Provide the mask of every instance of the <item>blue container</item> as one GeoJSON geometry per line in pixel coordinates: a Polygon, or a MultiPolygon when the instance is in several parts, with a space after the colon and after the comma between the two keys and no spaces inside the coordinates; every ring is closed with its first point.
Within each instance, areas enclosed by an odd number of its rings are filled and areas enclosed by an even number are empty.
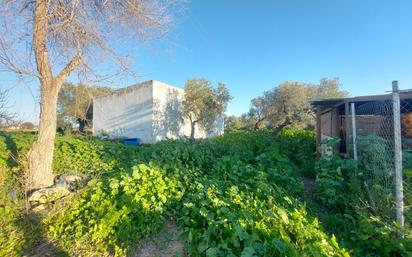
{"type": "Polygon", "coordinates": [[[140,138],[126,138],[128,139],[124,139],[123,142],[124,144],[129,145],[140,145],[141,141],[140,138]]]}

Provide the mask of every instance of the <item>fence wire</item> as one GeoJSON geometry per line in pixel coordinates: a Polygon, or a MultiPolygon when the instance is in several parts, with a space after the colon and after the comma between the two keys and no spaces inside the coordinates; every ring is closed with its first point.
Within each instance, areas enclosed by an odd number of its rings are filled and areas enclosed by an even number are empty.
{"type": "MultiPolygon", "coordinates": [[[[354,157],[358,159],[358,163],[362,167],[360,176],[365,188],[366,202],[358,208],[365,208],[380,216],[385,218],[389,221],[396,220],[396,213],[395,209],[396,205],[395,198],[396,187],[395,182],[395,157],[393,104],[392,100],[387,100],[383,101],[359,102],[355,103],[355,115],[352,117],[352,109],[348,121],[350,130],[348,132],[350,154],[354,157]]],[[[412,101],[401,101],[401,124],[403,163],[404,212],[405,220],[405,225],[410,226],[412,221],[412,212],[411,208],[412,202],[412,101]]]]}
{"type": "Polygon", "coordinates": [[[403,184],[404,204],[404,208],[405,224],[411,226],[412,226],[412,99],[401,100],[400,110],[401,114],[402,153],[403,173],[403,184]]]}

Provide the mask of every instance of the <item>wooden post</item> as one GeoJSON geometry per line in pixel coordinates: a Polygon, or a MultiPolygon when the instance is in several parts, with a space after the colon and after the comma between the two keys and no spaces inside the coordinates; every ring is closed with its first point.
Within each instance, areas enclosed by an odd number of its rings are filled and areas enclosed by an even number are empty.
{"type": "Polygon", "coordinates": [[[317,156],[320,157],[321,155],[321,132],[322,134],[321,127],[321,106],[317,106],[316,109],[316,144],[317,156]]]}
{"type": "Polygon", "coordinates": [[[353,158],[354,160],[358,160],[357,154],[356,137],[357,137],[356,132],[356,118],[355,103],[352,102],[351,105],[351,112],[352,130],[352,134],[353,152],[353,158]]]}
{"type": "Polygon", "coordinates": [[[350,129],[350,125],[349,110],[349,105],[348,101],[345,101],[345,140],[346,152],[349,157],[350,151],[350,146],[349,148],[350,142],[349,133],[350,129]]]}
{"type": "MultiPolygon", "coordinates": [[[[334,138],[339,138],[338,115],[337,109],[336,107],[332,107],[331,112],[331,136],[334,138]]],[[[340,145],[341,144],[336,144],[334,147],[334,153],[339,153],[340,145]]]]}

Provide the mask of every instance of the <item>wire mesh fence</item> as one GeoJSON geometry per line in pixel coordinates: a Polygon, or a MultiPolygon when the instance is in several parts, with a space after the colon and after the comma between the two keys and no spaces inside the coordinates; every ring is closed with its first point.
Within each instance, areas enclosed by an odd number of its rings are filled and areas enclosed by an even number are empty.
{"type": "Polygon", "coordinates": [[[394,105],[394,100],[380,100],[351,103],[350,114],[347,118],[348,126],[349,130],[347,134],[349,143],[348,147],[351,156],[356,159],[362,167],[361,180],[364,184],[366,200],[363,207],[385,218],[389,221],[395,220],[399,222],[399,209],[403,208],[403,215],[406,226],[411,226],[412,222],[412,112],[412,99],[402,99],[400,102],[400,111],[394,105]],[[396,155],[403,157],[401,162],[403,179],[403,188],[396,183],[397,179],[396,169],[398,168],[396,164],[396,155]],[[395,121],[397,116],[400,120],[400,138],[402,149],[400,155],[395,143],[397,133],[395,121]],[[403,190],[403,204],[399,200],[399,190],[403,190]]]}
{"type": "Polygon", "coordinates": [[[405,99],[401,101],[400,107],[401,119],[402,148],[403,180],[404,211],[405,221],[406,225],[412,226],[412,99],[405,99]]]}

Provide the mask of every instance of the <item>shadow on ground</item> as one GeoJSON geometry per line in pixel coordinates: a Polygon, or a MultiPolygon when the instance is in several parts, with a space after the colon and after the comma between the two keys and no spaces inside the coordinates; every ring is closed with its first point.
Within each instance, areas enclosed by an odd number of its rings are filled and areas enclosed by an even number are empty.
{"type": "Polygon", "coordinates": [[[184,242],[181,240],[180,235],[181,234],[176,224],[173,220],[167,220],[162,230],[158,232],[158,233],[153,240],[149,240],[142,243],[140,248],[130,255],[132,257],[151,257],[155,256],[160,257],[180,257],[187,256],[184,247],[184,242]]]}

